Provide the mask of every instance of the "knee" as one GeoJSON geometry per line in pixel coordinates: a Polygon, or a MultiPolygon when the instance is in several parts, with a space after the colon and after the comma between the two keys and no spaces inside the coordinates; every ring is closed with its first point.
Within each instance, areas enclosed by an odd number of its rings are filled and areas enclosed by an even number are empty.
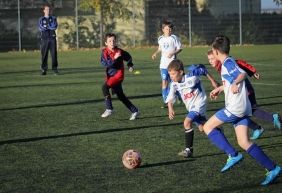
{"type": "Polygon", "coordinates": [[[184,119],[186,120],[184,121],[183,125],[185,129],[186,130],[191,128],[192,124],[192,120],[188,119],[184,119]]]}
{"type": "Polygon", "coordinates": [[[252,142],[248,139],[239,139],[241,140],[237,140],[238,144],[242,149],[247,150],[252,144],[252,142]]]}
{"type": "Polygon", "coordinates": [[[206,135],[207,135],[215,128],[213,126],[207,123],[205,123],[202,127],[202,128],[206,135]]]}

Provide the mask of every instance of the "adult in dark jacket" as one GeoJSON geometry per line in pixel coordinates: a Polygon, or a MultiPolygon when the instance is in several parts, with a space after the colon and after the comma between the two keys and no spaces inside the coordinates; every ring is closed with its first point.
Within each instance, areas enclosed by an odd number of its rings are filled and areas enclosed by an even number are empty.
{"type": "Polygon", "coordinates": [[[48,62],[47,64],[48,58],[48,52],[50,51],[52,59],[52,69],[55,75],[59,74],[58,73],[57,49],[56,34],[55,30],[56,30],[58,25],[56,17],[51,15],[51,7],[48,5],[44,5],[42,11],[43,9],[44,16],[40,17],[38,25],[39,26],[41,43],[41,61],[42,59],[41,68],[41,74],[46,76],[48,68],[48,62]]]}

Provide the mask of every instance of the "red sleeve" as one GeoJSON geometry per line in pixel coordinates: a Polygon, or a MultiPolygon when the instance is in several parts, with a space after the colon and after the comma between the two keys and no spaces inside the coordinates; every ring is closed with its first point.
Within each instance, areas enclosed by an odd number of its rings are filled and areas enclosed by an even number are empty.
{"type": "Polygon", "coordinates": [[[236,62],[239,66],[241,68],[245,71],[246,71],[246,72],[250,77],[254,75],[255,72],[256,74],[256,68],[250,64],[249,65],[246,61],[239,59],[237,60],[236,61],[236,62]]]}
{"type": "Polygon", "coordinates": [[[220,61],[218,61],[220,60],[216,61],[215,68],[217,71],[218,72],[219,72],[220,74],[222,65],[220,61]]]}

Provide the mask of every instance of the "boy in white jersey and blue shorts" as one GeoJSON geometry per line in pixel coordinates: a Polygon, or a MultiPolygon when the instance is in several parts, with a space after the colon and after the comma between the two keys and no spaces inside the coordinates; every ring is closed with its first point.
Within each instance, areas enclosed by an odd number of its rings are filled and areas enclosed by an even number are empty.
{"type": "Polygon", "coordinates": [[[161,52],[160,68],[160,72],[162,81],[162,96],[164,105],[163,107],[167,106],[166,105],[165,101],[169,92],[169,88],[170,78],[168,73],[167,68],[169,64],[172,60],[176,59],[177,54],[181,52],[182,51],[182,47],[181,43],[179,39],[176,35],[172,34],[173,25],[172,23],[168,21],[164,21],[162,24],[162,29],[163,35],[161,35],[158,39],[158,48],[153,54],[151,59],[155,60],[157,56],[157,54],[161,52]]]}
{"type": "Polygon", "coordinates": [[[246,77],[246,73],[238,66],[233,58],[229,57],[230,45],[230,40],[225,36],[217,36],[212,43],[212,50],[215,58],[222,63],[221,77],[223,85],[211,91],[210,96],[211,99],[216,99],[219,94],[224,90],[225,98],[225,107],[214,114],[205,124],[203,128],[208,137],[212,143],[229,155],[229,157],[225,165],[221,170],[221,172],[225,172],[243,159],[243,155],[235,150],[228,141],[222,132],[219,132],[216,128],[224,123],[229,123],[233,124],[237,139],[238,145],[243,149],[262,166],[268,171],[264,180],[260,185],[267,185],[273,182],[279,175],[282,169],[277,165],[263,152],[261,148],[251,141],[250,142],[248,132],[249,118],[247,117],[251,116],[252,110],[244,80],[246,77]]]}
{"type": "Polygon", "coordinates": [[[177,154],[183,157],[188,158],[193,157],[193,146],[194,130],[191,123],[195,123],[198,127],[200,131],[203,131],[203,126],[206,121],[205,112],[206,114],[206,99],[207,99],[205,91],[201,83],[199,76],[206,76],[210,80],[213,87],[215,88],[219,85],[214,79],[208,72],[204,65],[191,65],[188,69],[187,75],[184,71],[184,67],[183,62],[177,59],[170,62],[168,68],[168,72],[170,76],[171,81],[169,93],[167,97],[166,101],[168,105],[168,111],[169,119],[172,120],[175,116],[175,112],[173,106],[177,91],[185,105],[188,112],[185,118],[183,123],[185,134],[185,149],[177,154]]]}

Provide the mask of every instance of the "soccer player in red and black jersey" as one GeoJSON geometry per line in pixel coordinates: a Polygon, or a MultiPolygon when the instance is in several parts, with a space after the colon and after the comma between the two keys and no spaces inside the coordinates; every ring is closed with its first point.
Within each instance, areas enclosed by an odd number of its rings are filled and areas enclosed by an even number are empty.
{"type": "Polygon", "coordinates": [[[132,104],[129,100],[125,95],[122,88],[122,83],[124,79],[124,61],[126,61],[129,70],[131,73],[134,69],[133,68],[132,58],[130,54],[124,50],[117,47],[116,42],[116,35],[112,33],[106,33],[105,43],[106,47],[102,50],[101,59],[101,63],[106,69],[106,78],[105,82],[102,87],[103,94],[105,98],[105,104],[106,108],[105,112],[100,116],[105,118],[111,115],[113,111],[112,101],[110,92],[110,88],[112,89],[112,93],[116,94],[118,98],[132,113],[129,120],[135,120],[139,114],[138,108],[132,104]]]}
{"type": "MultiPolygon", "coordinates": [[[[256,100],[255,92],[253,87],[250,82],[246,77],[245,81],[247,90],[248,90],[248,97],[251,103],[253,115],[258,118],[266,121],[271,122],[275,125],[273,126],[276,127],[281,130],[281,119],[279,114],[275,113],[268,112],[258,107],[256,100]]],[[[249,77],[253,77],[257,79],[261,78],[255,67],[247,63],[246,61],[238,59],[236,62],[240,68],[241,68],[247,73],[249,77]]],[[[213,55],[213,54],[212,50],[208,51],[207,55],[209,62],[213,68],[214,67],[219,73],[221,70],[221,66],[222,66],[221,62],[215,59],[213,55]]],[[[259,129],[255,129],[252,135],[251,139],[257,139],[263,132],[264,131],[262,127],[256,124],[255,122],[251,121],[251,123],[250,127],[253,128],[257,128],[259,129]]]]}

